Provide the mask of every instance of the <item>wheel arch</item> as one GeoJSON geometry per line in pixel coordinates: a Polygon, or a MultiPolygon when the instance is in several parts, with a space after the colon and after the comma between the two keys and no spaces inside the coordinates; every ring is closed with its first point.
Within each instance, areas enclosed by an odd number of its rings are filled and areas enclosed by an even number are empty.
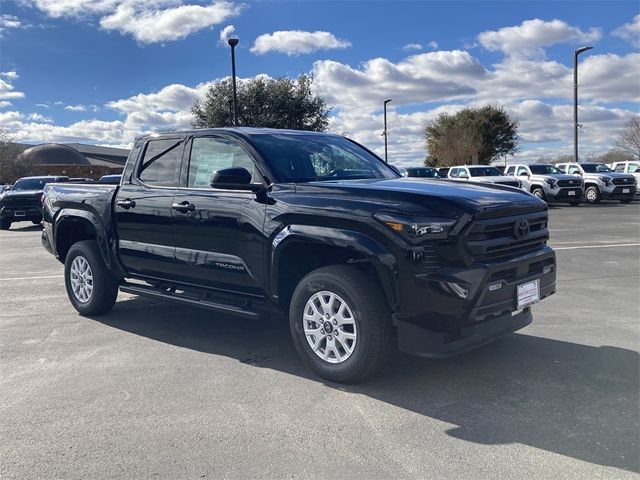
{"type": "Polygon", "coordinates": [[[110,264],[109,259],[108,249],[105,238],[105,230],[102,223],[96,215],[90,212],[78,210],[64,209],[58,213],[54,226],[55,252],[59,260],[64,262],[67,254],[73,244],[85,240],[96,240],[102,258],[107,266],[110,264]]]}
{"type": "Polygon", "coordinates": [[[272,243],[270,286],[272,298],[286,310],[296,286],[305,275],[318,268],[331,265],[351,265],[373,275],[385,295],[387,302],[392,310],[396,309],[398,298],[398,285],[395,280],[397,269],[395,256],[379,242],[363,233],[335,228],[298,225],[289,225],[277,234],[272,243]]]}

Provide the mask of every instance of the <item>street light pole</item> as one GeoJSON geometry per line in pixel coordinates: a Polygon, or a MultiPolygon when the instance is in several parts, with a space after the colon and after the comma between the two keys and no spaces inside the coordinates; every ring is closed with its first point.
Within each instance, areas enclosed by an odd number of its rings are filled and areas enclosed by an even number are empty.
{"type": "Polygon", "coordinates": [[[574,69],[573,73],[574,87],[574,161],[578,163],[578,130],[579,126],[578,121],[578,56],[579,54],[592,49],[594,47],[588,46],[587,46],[576,49],[574,52],[574,69]]]}
{"type": "Polygon", "coordinates": [[[235,48],[239,41],[237,38],[229,38],[228,43],[231,48],[232,75],[232,88],[233,122],[233,126],[238,126],[237,101],[236,78],[235,53],[235,48]]]}
{"type": "Polygon", "coordinates": [[[384,129],[383,133],[384,139],[385,161],[387,164],[388,162],[388,141],[387,136],[388,138],[387,121],[387,104],[393,100],[389,99],[386,99],[383,104],[384,110],[384,129]]]}

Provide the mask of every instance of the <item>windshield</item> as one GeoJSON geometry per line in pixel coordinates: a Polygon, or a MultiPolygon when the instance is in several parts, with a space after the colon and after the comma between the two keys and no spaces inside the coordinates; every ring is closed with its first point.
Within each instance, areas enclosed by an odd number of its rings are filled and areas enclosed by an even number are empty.
{"type": "Polygon", "coordinates": [[[17,181],[14,186],[12,190],[42,190],[45,184],[55,182],[55,178],[49,177],[40,178],[22,179],[17,181]]]}
{"type": "Polygon", "coordinates": [[[437,170],[433,168],[410,167],[406,169],[408,176],[412,177],[436,178],[440,176],[437,170]]]}
{"type": "Polygon", "coordinates": [[[640,164],[636,163],[629,163],[628,168],[628,172],[631,173],[640,173],[640,164]]]}
{"type": "Polygon", "coordinates": [[[472,177],[489,176],[502,176],[503,174],[497,168],[493,167],[469,167],[468,169],[472,177]]]}
{"type": "Polygon", "coordinates": [[[561,174],[563,173],[555,167],[551,165],[529,165],[530,171],[531,169],[532,174],[540,175],[561,174]]]}
{"type": "Polygon", "coordinates": [[[583,170],[587,173],[608,173],[613,171],[610,168],[603,164],[581,164],[583,170]]]}
{"type": "Polygon", "coordinates": [[[278,176],[280,181],[289,182],[301,182],[339,180],[343,179],[398,178],[397,174],[382,161],[366,150],[343,137],[330,135],[305,134],[261,134],[252,137],[259,151],[278,176]]]}

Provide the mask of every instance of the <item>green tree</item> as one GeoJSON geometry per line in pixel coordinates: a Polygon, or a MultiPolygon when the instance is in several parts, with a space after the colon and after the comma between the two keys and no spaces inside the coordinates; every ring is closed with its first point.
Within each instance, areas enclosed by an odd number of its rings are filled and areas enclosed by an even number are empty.
{"type": "MultiPolygon", "coordinates": [[[[328,126],[328,117],[330,110],[322,98],[311,92],[312,77],[302,74],[298,79],[258,77],[237,83],[238,109],[238,122],[240,126],[262,127],[318,131],[325,131],[328,126]]],[[[193,126],[201,128],[227,127],[232,125],[232,91],[230,79],[225,79],[210,86],[203,102],[196,101],[191,109],[194,116],[193,126]]]]}
{"type": "Polygon", "coordinates": [[[488,164],[497,159],[505,156],[514,154],[518,149],[518,139],[517,134],[518,122],[510,118],[503,107],[486,106],[479,108],[465,108],[452,115],[445,113],[441,114],[426,126],[425,133],[428,156],[425,163],[429,165],[458,165],[468,163],[488,164]]]}
{"type": "Polygon", "coordinates": [[[16,143],[16,138],[6,129],[0,128],[0,184],[13,183],[19,178],[28,174],[32,166],[19,157],[20,153],[24,150],[24,147],[16,143]]]}

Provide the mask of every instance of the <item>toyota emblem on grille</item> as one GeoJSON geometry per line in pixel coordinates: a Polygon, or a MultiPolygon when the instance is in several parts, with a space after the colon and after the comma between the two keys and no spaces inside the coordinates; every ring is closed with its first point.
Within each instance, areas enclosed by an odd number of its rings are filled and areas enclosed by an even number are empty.
{"type": "Polygon", "coordinates": [[[530,223],[526,220],[522,219],[515,222],[514,227],[514,235],[517,240],[521,240],[525,238],[529,235],[530,231],[530,223]]]}

